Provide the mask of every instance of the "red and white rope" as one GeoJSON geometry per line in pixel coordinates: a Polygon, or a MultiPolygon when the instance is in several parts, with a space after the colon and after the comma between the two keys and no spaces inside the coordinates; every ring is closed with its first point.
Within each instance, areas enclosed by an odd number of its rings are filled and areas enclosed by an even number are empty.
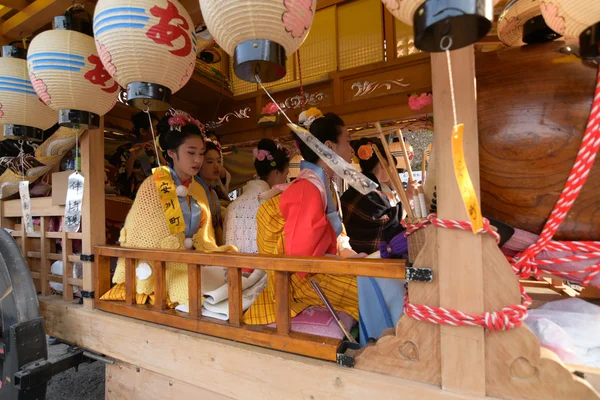
{"type": "Polygon", "coordinates": [[[404,309],[405,314],[416,320],[439,324],[458,326],[479,326],[491,330],[507,330],[521,326],[522,322],[526,317],[528,313],[528,308],[531,304],[531,299],[526,293],[522,285],[520,288],[523,301],[521,305],[512,305],[505,307],[500,311],[494,312],[486,312],[480,315],[473,315],[454,310],[450,310],[445,308],[411,304],[409,301],[408,292],[405,296],[404,309]]]}
{"type": "MultiPolygon", "coordinates": [[[[466,221],[438,219],[436,214],[430,214],[427,218],[419,222],[412,224],[402,220],[402,225],[406,228],[405,235],[406,237],[420,229],[430,224],[441,228],[458,229],[468,231],[472,231],[472,223],[466,221]]],[[[499,243],[500,239],[499,234],[492,228],[488,220],[484,218],[484,223],[483,228],[476,232],[477,234],[482,233],[486,233],[491,234],[499,243]]]]}
{"type": "Polygon", "coordinates": [[[567,278],[585,273],[582,283],[585,287],[600,271],[600,263],[578,271],[563,271],[540,269],[538,265],[548,265],[600,258],[600,242],[581,242],[577,241],[571,242],[555,241],[551,240],[566,217],[585,183],[590,173],[600,146],[600,67],[597,78],[597,84],[591,111],[580,149],[564,188],[537,242],[513,259],[513,268],[520,277],[527,278],[533,275],[539,278],[540,274],[551,274],[567,278]],[[557,251],[568,251],[582,253],[577,255],[541,261],[534,260],[542,250],[557,251]]]}
{"type": "MultiPolygon", "coordinates": [[[[575,275],[586,274],[582,285],[587,285],[596,275],[600,274],[600,264],[577,271],[551,271],[538,266],[572,262],[600,258],[600,242],[571,242],[553,241],[552,239],[574,203],[589,175],[600,146],[600,68],[599,66],[597,85],[590,116],[580,149],[566,184],[537,242],[516,257],[511,260],[513,271],[520,277],[530,277],[533,273],[537,278],[542,274],[552,274],[567,278],[575,275]],[[583,252],[579,254],[547,260],[535,261],[536,256],[543,250],[554,251],[566,251],[583,252]]],[[[405,296],[404,311],[407,315],[415,319],[432,323],[459,326],[480,326],[490,330],[507,330],[520,326],[527,315],[527,310],[532,301],[520,285],[522,301],[521,305],[510,305],[497,312],[486,312],[481,315],[473,315],[445,308],[411,304],[407,291],[405,296]]],[[[433,214],[424,220],[414,224],[403,223],[406,229],[406,237],[429,224],[444,228],[471,230],[471,225],[468,221],[442,220],[433,214]]],[[[499,236],[490,226],[489,221],[484,220],[484,227],[478,233],[490,233],[499,241],[499,236]]]]}
{"type": "MultiPolygon", "coordinates": [[[[510,305],[497,312],[486,312],[481,315],[473,315],[454,310],[439,307],[411,304],[409,300],[408,290],[405,295],[404,306],[405,314],[417,320],[438,324],[442,324],[458,326],[480,326],[490,330],[507,330],[520,326],[527,315],[527,310],[531,303],[531,299],[527,295],[524,288],[520,286],[522,299],[522,303],[518,305],[510,305]]],[[[472,231],[472,225],[469,221],[447,220],[437,218],[435,214],[432,214],[424,220],[414,224],[403,222],[407,232],[407,236],[424,227],[430,224],[439,227],[449,229],[456,229],[472,231]]],[[[499,243],[500,237],[492,228],[488,220],[484,218],[484,226],[477,233],[486,233],[492,235],[499,243]]]]}

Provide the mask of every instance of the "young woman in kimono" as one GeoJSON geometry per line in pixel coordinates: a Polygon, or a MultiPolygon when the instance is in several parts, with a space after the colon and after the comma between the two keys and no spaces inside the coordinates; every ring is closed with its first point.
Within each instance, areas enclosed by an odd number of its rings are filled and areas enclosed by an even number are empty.
{"type": "Polygon", "coordinates": [[[206,139],[206,150],[203,162],[199,172],[195,177],[196,180],[204,189],[208,198],[212,217],[211,223],[215,232],[217,243],[220,245],[224,244],[223,237],[223,220],[224,210],[221,205],[218,194],[212,186],[213,183],[219,180],[223,164],[221,146],[218,142],[206,139]]]}
{"type": "MultiPolygon", "coordinates": [[[[211,223],[211,213],[208,199],[204,190],[193,178],[199,172],[204,159],[206,150],[201,124],[183,112],[175,112],[164,119],[158,125],[160,149],[169,165],[154,169],[151,176],[142,183],[121,232],[120,245],[126,247],[155,249],[213,251],[238,251],[234,246],[217,246],[213,227],[211,223]]],[[[188,305],[187,265],[183,263],[171,263],[166,263],[167,303],[171,306],[188,305]]],[[[136,264],[136,302],[141,305],[149,299],[153,304],[154,276],[154,262],[149,260],[138,260],[136,264]]],[[[113,281],[116,285],[101,298],[107,300],[125,300],[125,259],[119,259],[113,281]]]]}
{"type": "Polygon", "coordinates": [[[381,190],[382,184],[390,179],[388,166],[380,163],[371,146],[372,144],[376,144],[382,154],[385,154],[382,146],[379,140],[363,138],[356,142],[356,146],[359,163],[363,174],[379,185],[380,189],[364,195],[351,187],[341,196],[341,201],[343,213],[343,220],[353,250],[370,254],[377,251],[381,242],[388,242],[396,235],[404,230],[401,224],[402,208],[401,204],[391,205],[389,197],[381,190]]]}
{"type": "MultiPolygon", "coordinates": [[[[381,163],[372,148],[372,144],[377,145],[381,154],[385,153],[380,141],[376,139],[362,138],[356,145],[359,162],[363,174],[380,185],[380,189],[364,195],[351,187],[341,197],[344,223],[352,246],[355,250],[370,253],[375,252],[383,246],[382,253],[387,253],[387,244],[393,242],[394,253],[406,253],[408,249],[407,241],[403,234],[404,230],[401,224],[402,214],[402,204],[391,206],[389,197],[381,190],[383,182],[389,181],[389,166],[381,163]]],[[[360,321],[360,343],[364,346],[369,339],[378,339],[385,329],[393,328],[403,312],[404,280],[357,277],[359,299],[360,321]]]]}
{"type": "MultiPolygon", "coordinates": [[[[304,159],[301,163],[301,171],[297,178],[282,194],[267,201],[260,208],[257,215],[257,243],[260,254],[280,254],[321,257],[326,256],[363,257],[367,254],[358,255],[351,248],[345,235],[340,212],[340,202],[332,181],[333,171],[304,143],[297,139],[297,144],[304,159]]],[[[312,274],[296,273],[291,276],[291,316],[294,317],[308,307],[313,306],[323,307],[322,302],[312,288],[309,281],[314,280],[319,284],[337,311],[344,311],[358,321],[358,296],[355,276],[339,276],[324,274],[312,274]]],[[[317,109],[313,108],[304,113],[305,121],[304,125],[309,127],[310,133],[349,163],[354,155],[347,129],[339,118],[333,114],[323,116],[317,109]]],[[[249,324],[269,324],[275,322],[275,304],[274,273],[269,271],[267,286],[251,307],[244,315],[244,321],[249,324]]]]}
{"type": "Polygon", "coordinates": [[[248,182],[243,188],[241,195],[228,206],[224,224],[225,242],[236,246],[240,252],[254,254],[258,253],[256,237],[257,231],[256,217],[260,204],[277,194],[282,192],[275,187],[286,183],[289,170],[290,158],[286,150],[270,139],[262,139],[253,151],[254,157],[254,166],[259,178],[248,182]]]}

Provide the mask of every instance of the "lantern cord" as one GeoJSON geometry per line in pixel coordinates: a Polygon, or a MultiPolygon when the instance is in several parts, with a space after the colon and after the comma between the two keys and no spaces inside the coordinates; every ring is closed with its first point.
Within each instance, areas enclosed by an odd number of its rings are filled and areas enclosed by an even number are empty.
{"type": "Polygon", "coordinates": [[[262,83],[262,82],[258,74],[256,74],[255,77],[256,81],[267,95],[270,99],[277,107],[279,110],[289,122],[291,124],[295,124],[292,121],[278,103],[267,90],[262,83]]]}
{"type": "Polygon", "coordinates": [[[158,151],[157,140],[154,129],[152,118],[148,105],[144,111],[147,115],[149,120],[149,124],[152,135],[154,148],[155,150],[156,156],[156,160],[159,167],[162,167],[160,159],[160,156],[158,151]]]}
{"type": "Polygon", "coordinates": [[[79,173],[79,166],[80,160],[79,162],[80,157],[79,150],[79,131],[78,129],[74,127],[73,130],[75,133],[75,151],[75,157],[74,161],[75,167],[75,173],[79,173]]]}
{"type": "Polygon", "coordinates": [[[454,126],[458,126],[457,117],[457,112],[455,94],[454,84],[453,77],[452,66],[450,54],[450,49],[453,43],[452,36],[444,36],[441,40],[440,44],[440,48],[445,51],[447,60],[449,75],[449,80],[451,92],[452,106],[454,122],[454,126]],[[444,43],[446,40],[447,44],[445,46],[444,43]]]}
{"type": "Polygon", "coordinates": [[[305,108],[305,98],[303,85],[302,78],[301,62],[300,55],[300,49],[298,49],[297,52],[298,67],[299,77],[299,82],[301,98],[301,103],[302,109],[304,112],[305,108]]]}

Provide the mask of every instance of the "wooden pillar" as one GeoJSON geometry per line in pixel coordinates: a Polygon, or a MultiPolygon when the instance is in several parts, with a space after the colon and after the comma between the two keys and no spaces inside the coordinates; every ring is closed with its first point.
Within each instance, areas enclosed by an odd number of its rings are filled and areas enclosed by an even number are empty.
{"type": "MultiPolygon", "coordinates": [[[[104,171],[104,118],[102,116],[99,129],[89,130],[80,135],[81,171],[85,179],[84,184],[84,193],[82,209],[82,254],[89,255],[94,254],[94,246],[106,244],[105,221],[104,171]]],[[[83,290],[92,292],[94,289],[95,273],[92,262],[83,262],[83,290]]],[[[92,299],[84,299],[84,307],[93,308],[94,304],[92,299]]],[[[103,293],[95,293],[96,298],[103,293]]]]}
{"type": "MultiPolygon", "coordinates": [[[[479,315],[484,311],[482,237],[469,231],[439,228],[438,233],[437,257],[439,273],[438,280],[440,287],[440,306],[479,315]]],[[[438,217],[442,219],[468,220],[468,216],[460,194],[453,167],[451,144],[452,129],[454,124],[447,58],[445,53],[435,53],[431,56],[435,128],[436,170],[438,217]]],[[[441,325],[441,368],[443,389],[477,396],[486,396],[484,329],[477,327],[457,327],[441,325]]],[[[458,123],[464,123],[464,146],[468,169],[479,199],[479,164],[474,52],[473,45],[451,52],[451,56],[458,118],[458,123]]]]}

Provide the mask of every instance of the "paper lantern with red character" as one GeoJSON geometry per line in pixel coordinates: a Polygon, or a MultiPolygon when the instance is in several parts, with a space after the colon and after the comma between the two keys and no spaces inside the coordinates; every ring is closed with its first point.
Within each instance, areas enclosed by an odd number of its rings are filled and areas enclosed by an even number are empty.
{"type": "Polygon", "coordinates": [[[57,115],[55,111],[45,105],[40,99],[34,89],[28,75],[26,57],[27,50],[13,46],[3,46],[2,51],[2,58],[0,58],[0,140],[7,139],[22,139],[28,141],[41,141],[43,137],[43,131],[53,126],[57,120],[57,115]]]}
{"type": "Polygon", "coordinates": [[[194,70],[197,50],[197,43],[195,28],[187,11],[177,0],[99,0],[96,6],[93,25],[97,48],[105,67],[118,83],[127,90],[127,102],[131,105],[144,110],[165,110],[169,108],[170,96],[184,86],[192,76],[194,70]]]}
{"type": "Polygon", "coordinates": [[[105,69],[98,55],[91,31],[91,25],[84,20],[72,18],[74,14],[85,11],[71,8],[64,15],[54,19],[54,29],[40,33],[32,40],[27,57],[29,76],[34,89],[45,104],[58,112],[59,125],[69,127],[80,127],[84,129],[94,129],[99,127],[100,117],[111,111],[117,100],[120,86],[105,69]]]}

